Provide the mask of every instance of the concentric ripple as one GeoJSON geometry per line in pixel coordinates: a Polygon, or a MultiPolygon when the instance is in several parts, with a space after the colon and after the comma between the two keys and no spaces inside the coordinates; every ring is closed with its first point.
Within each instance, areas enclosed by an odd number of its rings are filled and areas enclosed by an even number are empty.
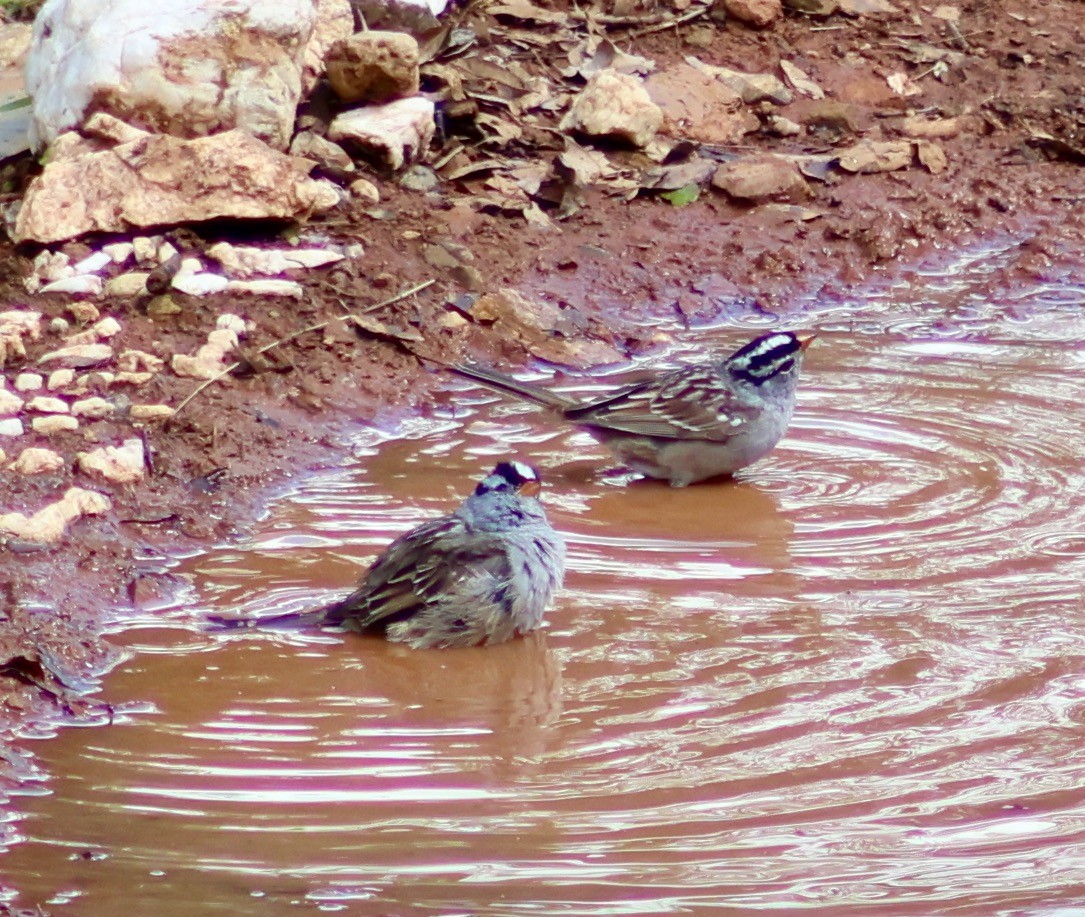
{"type": "MultiPolygon", "coordinates": [[[[152,700],[158,711],[106,729],[67,732],[41,749],[55,793],[34,802],[5,872],[33,902],[84,914],[278,913],[303,908],[361,913],[607,915],[801,908],[826,913],[1046,913],[1079,906],[1085,881],[1085,446],[1078,417],[1085,392],[1085,272],[1059,285],[1013,286],[1013,245],[1003,251],[966,252],[957,263],[819,312],[797,416],[786,442],[738,480],[676,490],[607,473],[608,455],[581,433],[560,428],[537,411],[464,388],[454,416],[409,427],[398,441],[367,441],[340,474],[309,482],[274,512],[252,545],[228,547],[182,565],[193,586],[186,601],[121,636],[139,652],[107,685],[110,701],[152,700]],[[345,589],[389,538],[453,506],[491,462],[512,452],[543,465],[550,516],[570,541],[568,581],[543,633],[497,648],[421,653],[350,635],[210,634],[198,628],[207,612],[258,615],[317,603],[345,589]]],[[[755,329],[698,332],[726,348],[755,329]]],[[[567,380],[576,392],[607,383],[567,380]]]]}

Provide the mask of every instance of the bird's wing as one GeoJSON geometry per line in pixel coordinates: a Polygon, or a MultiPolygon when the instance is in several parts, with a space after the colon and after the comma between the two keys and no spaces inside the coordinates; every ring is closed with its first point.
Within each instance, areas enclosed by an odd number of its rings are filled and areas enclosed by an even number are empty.
{"type": "Polygon", "coordinates": [[[721,385],[716,367],[707,365],[681,368],[614,393],[606,397],[564,412],[565,418],[574,423],[632,434],[680,440],[708,440],[724,442],[742,430],[756,414],[756,408],[739,399],[731,389],[721,385]]]}
{"type": "Polygon", "coordinates": [[[464,520],[455,514],[430,521],[395,540],[369,570],[356,591],[328,609],[326,623],[342,623],[349,619],[360,629],[407,618],[426,606],[453,592],[463,579],[476,576],[487,567],[492,567],[496,577],[501,575],[500,565],[508,563],[503,553],[493,551],[487,540],[472,534],[464,520]]]}

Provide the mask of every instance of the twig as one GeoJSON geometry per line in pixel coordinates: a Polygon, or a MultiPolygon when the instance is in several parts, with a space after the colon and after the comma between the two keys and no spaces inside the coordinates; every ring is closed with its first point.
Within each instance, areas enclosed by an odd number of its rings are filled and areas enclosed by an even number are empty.
{"type": "MultiPolygon", "coordinates": [[[[307,326],[258,349],[255,353],[261,355],[275,348],[292,341],[305,334],[325,328],[333,322],[350,317],[355,314],[366,314],[396,303],[427,288],[435,283],[435,279],[429,279],[397,294],[386,300],[365,308],[357,313],[349,311],[330,319],[307,326]]],[[[201,382],[177,407],[174,411],[173,417],[180,413],[183,408],[209,386],[227,376],[243,365],[239,360],[227,367],[214,376],[201,382]]]]}

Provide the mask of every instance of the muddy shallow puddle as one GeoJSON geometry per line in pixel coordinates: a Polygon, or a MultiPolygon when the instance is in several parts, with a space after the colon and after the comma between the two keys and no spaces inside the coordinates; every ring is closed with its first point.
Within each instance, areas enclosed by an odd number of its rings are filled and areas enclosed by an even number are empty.
{"type": "MultiPolygon", "coordinates": [[[[183,563],[194,584],[183,602],[117,636],[136,654],[105,682],[108,701],[145,704],[108,728],[70,729],[38,747],[51,794],[24,801],[23,842],[4,857],[5,876],[30,902],[77,914],[273,913],[316,909],[357,913],[646,914],[729,907],[892,913],[1018,913],[1085,900],[1085,453],[1079,408],[1085,394],[1085,273],[1023,288],[1006,288],[997,268],[1013,260],[1011,250],[975,253],[897,286],[777,324],[818,326],[794,427],[782,447],[738,481],[679,490],[599,476],[607,457],[583,435],[559,430],[534,411],[465,387],[455,412],[405,427],[401,440],[363,442],[342,472],[311,481],[276,507],[251,544],[223,548],[183,563]],[[415,652],[356,635],[202,634],[198,622],[209,611],[258,615],[306,605],[347,587],[379,546],[424,517],[447,511],[495,459],[511,451],[544,465],[551,517],[571,543],[567,585],[542,634],[493,649],[415,652]]],[[[759,326],[682,333],[730,344],[759,326]]]]}

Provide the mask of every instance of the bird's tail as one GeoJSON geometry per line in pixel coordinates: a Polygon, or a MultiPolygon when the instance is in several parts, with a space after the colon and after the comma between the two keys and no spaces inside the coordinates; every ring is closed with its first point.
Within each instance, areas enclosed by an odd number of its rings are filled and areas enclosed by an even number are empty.
{"type": "Polygon", "coordinates": [[[517,397],[532,403],[562,411],[575,405],[573,400],[540,387],[519,381],[512,377],[494,370],[470,364],[449,364],[448,367],[451,371],[491,388],[517,397]]]}
{"type": "Polygon", "coordinates": [[[302,629],[339,624],[339,621],[330,620],[327,614],[328,608],[321,608],[306,612],[292,612],[260,618],[236,618],[210,615],[207,620],[217,629],[234,630],[262,628],[283,629],[302,629]]]}

